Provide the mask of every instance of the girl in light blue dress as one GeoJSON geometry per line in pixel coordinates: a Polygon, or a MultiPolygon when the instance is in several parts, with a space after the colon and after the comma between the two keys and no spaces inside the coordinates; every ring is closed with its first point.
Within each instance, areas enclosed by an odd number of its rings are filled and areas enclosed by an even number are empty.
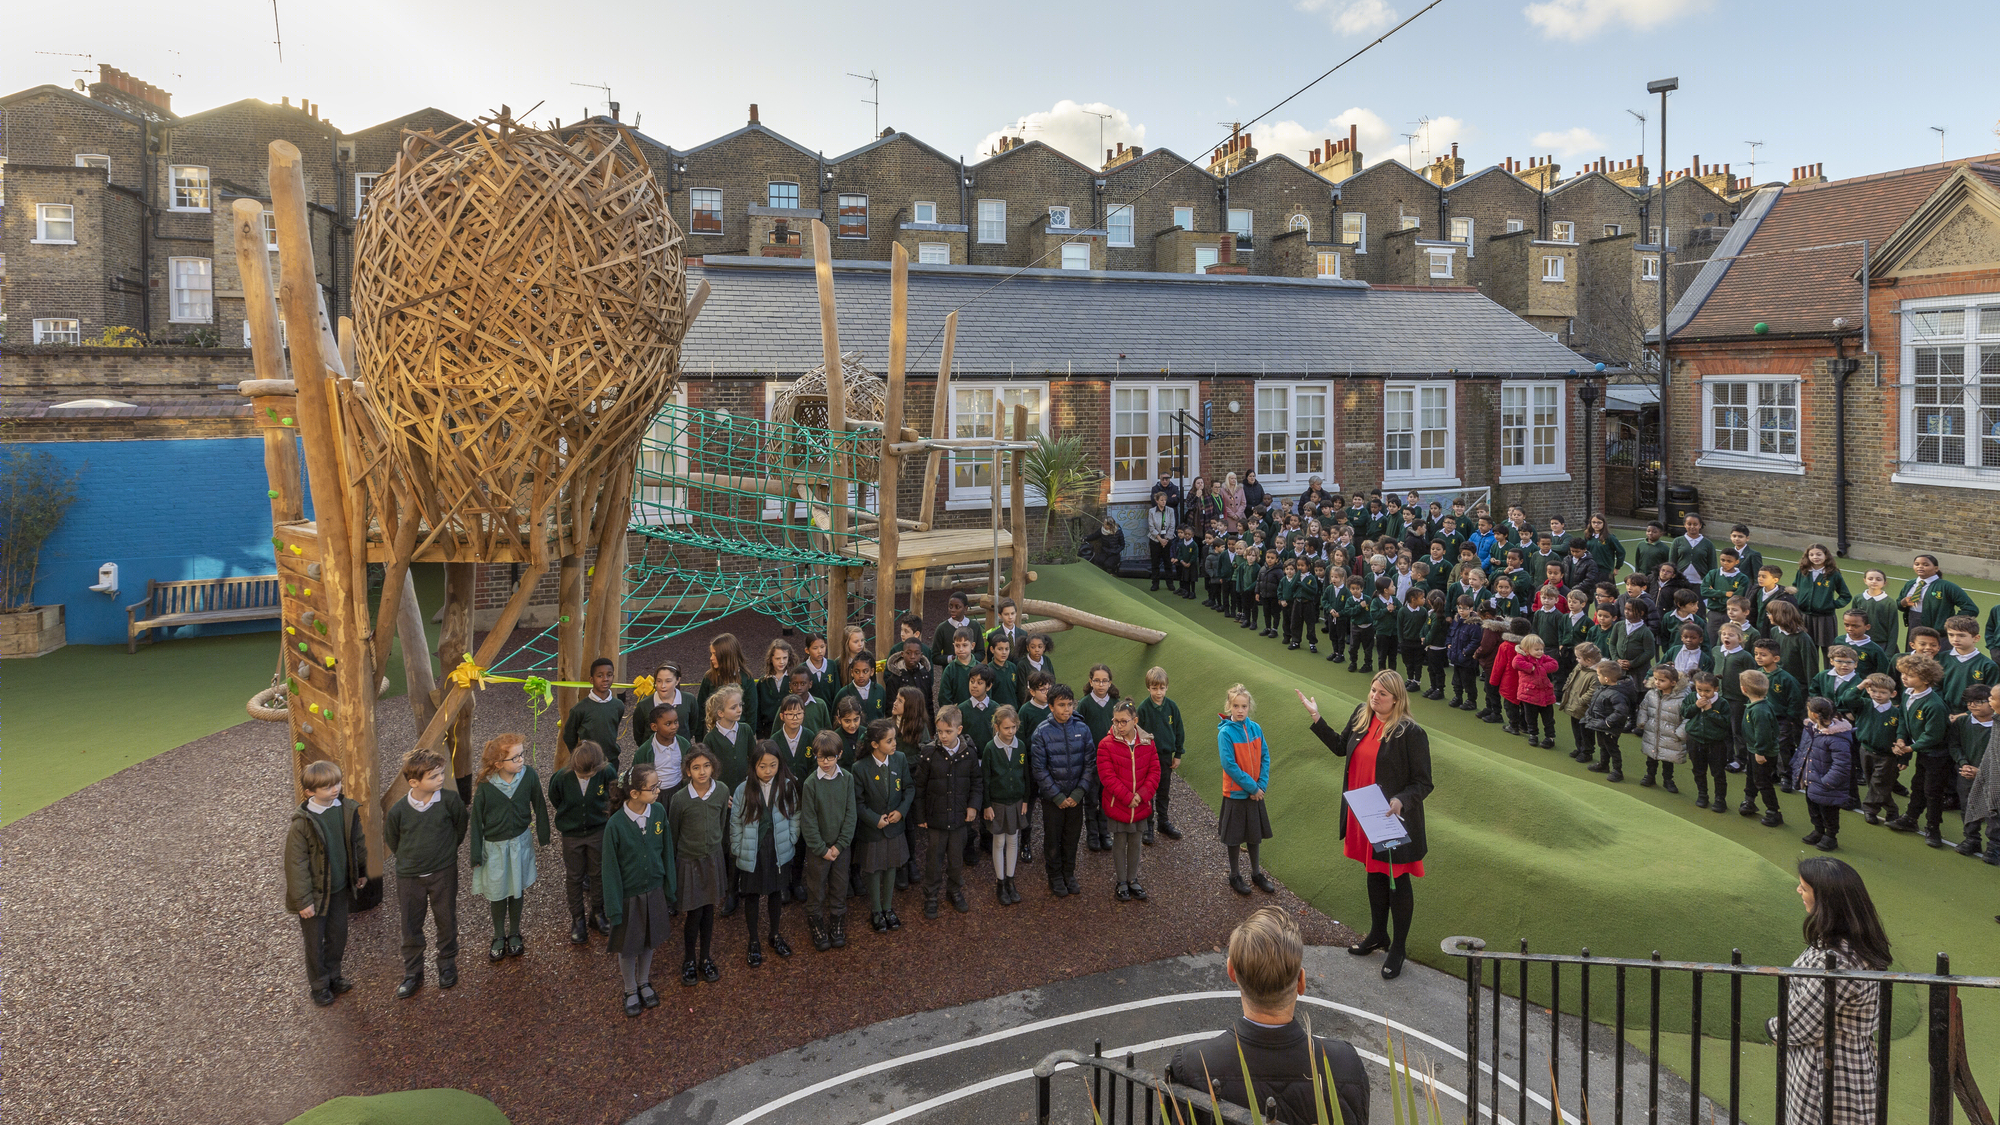
{"type": "Polygon", "coordinates": [[[489,900],[495,935],[488,955],[491,962],[524,953],[521,920],[524,891],[537,880],[535,841],[546,847],[550,842],[550,819],[541,783],[534,769],[527,764],[527,740],[519,733],[506,733],[485,744],[470,811],[472,889],[489,900]]]}

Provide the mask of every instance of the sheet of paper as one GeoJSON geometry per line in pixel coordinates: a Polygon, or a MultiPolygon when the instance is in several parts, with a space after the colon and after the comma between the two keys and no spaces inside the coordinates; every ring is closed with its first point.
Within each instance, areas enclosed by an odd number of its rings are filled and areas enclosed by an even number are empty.
{"type": "Polygon", "coordinates": [[[1378,785],[1371,785],[1347,791],[1344,795],[1350,816],[1354,818],[1371,844],[1380,847],[1401,843],[1410,839],[1400,817],[1390,813],[1388,800],[1378,785]]]}

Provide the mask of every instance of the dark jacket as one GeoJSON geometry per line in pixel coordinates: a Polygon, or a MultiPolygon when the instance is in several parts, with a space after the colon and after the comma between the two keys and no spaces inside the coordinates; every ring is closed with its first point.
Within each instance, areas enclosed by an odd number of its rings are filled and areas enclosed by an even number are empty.
{"type": "Polygon", "coordinates": [[[1592,696],[1582,720],[1584,728],[1612,733],[1622,733],[1632,728],[1639,696],[1638,686],[1640,681],[1636,677],[1628,676],[1612,685],[1600,686],[1592,696]]]}
{"type": "Polygon", "coordinates": [[[1089,726],[1073,711],[1068,723],[1058,723],[1053,717],[1036,727],[1030,747],[1031,772],[1037,793],[1042,799],[1060,801],[1080,791],[1086,793],[1096,790],[1098,783],[1095,759],[1097,746],[1089,726]]]}
{"type": "Polygon", "coordinates": [[[1595,584],[1608,578],[1601,566],[1593,556],[1587,552],[1581,556],[1573,555],[1563,561],[1563,576],[1565,589],[1573,589],[1582,588],[1594,594],[1595,584]]]}
{"type": "Polygon", "coordinates": [[[348,887],[334,888],[329,886],[330,865],[325,834],[303,801],[295,811],[288,828],[285,847],[286,908],[294,916],[311,904],[317,915],[326,913],[332,892],[337,889],[354,890],[358,881],[367,875],[365,838],[359,821],[358,806],[354,801],[343,798],[340,805],[347,855],[346,870],[348,887]]]}
{"type": "Polygon", "coordinates": [[[941,743],[929,743],[920,748],[911,765],[912,783],[918,795],[910,818],[921,826],[944,829],[965,824],[968,810],[976,815],[984,806],[984,779],[981,754],[969,739],[961,737],[957,754],[948,754],[941,743]]]}
{"type": "MultiPolygon", "coordinates": [[[[1388,798],[1402,800],[1401,818],[1411,841],[1390,851],[1389,859],[1392,864],[1412,864],[1425,857],[1427,846],[1423,803],[1434,789],[1427,732],[1412,719],[1408,719],[1383,735],[1375,762],[1375,783],[1388,798]]],[[[1354,715],[1338,732],[1328,726],[1323,717],[1315,721],[1311,730],[1334,755],[1347,758],[1347,777],[1351,779],[1353,762],[1350,754],[1366,736],[1366,726],[1353,731],[1354,715]]],[[[1346,838],[1348,809],[1343,797],[1340,813],[1339,837],[1346,838]]],[[[1350,780],[1343,780],[1343,792],[1353,787],[1350,780]]],[[[1354,716],[1361,714],[1362,707],[1355,708],[1354,716]]]]}
{"type": "Polygon", "coordinates": [[[1261,570],[1258,577],[1256,589],[1260,599],[1278,598],[1280,585],[1284,578],[1283,564],[1279,563],[1265,566],[1261,570]]]}
{"type": "Polygon", "coordinates": [[[1447,646],[1447,660],[1454,665],[1462,665],[1474,661],[1484,631],[1478,618],[1464,619],[1455,617],[1451,621],[1447,646]]]}
{"type": "Polygon", "coordinates": [[[1086,549],[1082,553],[1094,564],[1110,573],[1117,574],[1125,546],[1125,536],[1123,530],[1114,526],[1114,530],[1107,535],[1101,528],[1085,537],[1086,549]]]}
{"type": "MultiPolygon", "coordinates": [[[[1340,1125],[1368,1125],[1371,1087],[1355,1049],[1345,1042],[1321,1036],[1309,1037],[1298,1020],[1282,1027],[1267,1027],[1239,1017],[1233,1029],[1206,1041],[1178,1047],[1166,1076],[1178,1084],[1209,1092],[1215,1099],[1246,1107],[1250,1099],[1244,1080],[1246,1071],[1259,1103],[1276,1098],[1275,1115],[1265,1119],[1275,1125],[1313,1125],[1323,1119],[1314,1103],[1316,1089],[1323,1088],[1329,1069],[1332,1077],[1332,1097],[1338,1106],[1340,1125]]],[[[1210,1122],[1206,1103],[1183,1103],[1195,1122],[1210,1122]]],[[[1330,1112],[1324,1120],[1335,1121],[1330,1112]]]]}
{"type": "Polygon", "coordinates": [[[1851,724],[1845,718],[1836,718],[1827,731],[1808,726],[1792,763],[1794,785],[1805,791],[1810,802],[1821,805],[1844,806],[1848,798],[1848,788],[1853,769],[1856,741],[1851,724]]]}
{"type": "Polygon", "coordinates": [[[935,672],[932,664],[920,656],[915,667],[910,667],[905,660],[905,652],[900,649],[887,658],[882,675],[883,688],[887,698],[893,701],[902,686],[913,686],[918,688],[926,700],[935,700],[934,683],[935,672]]]}

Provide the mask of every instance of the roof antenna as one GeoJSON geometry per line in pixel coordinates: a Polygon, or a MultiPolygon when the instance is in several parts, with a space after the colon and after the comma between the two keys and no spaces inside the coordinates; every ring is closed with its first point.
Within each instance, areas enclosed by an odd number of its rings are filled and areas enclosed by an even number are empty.
{"type": "Polygon", "coordinates": [[[615,119],[616,111],[611,100],[612,89],[608,85],[571,82],[571,85],[602,90],[605,95],[606,103],[615,119]]]}
{"type": "MultiPolygon", "coordinates": [[[[1627,109],[1626,112],[1636,118],[1641,136],[1640,151],[1644,153],[1646,141],[1646,127],[1647,117],[1637,111],[1627,109]]],[[[1753,174],[1754,172],[1754,148],[1753,150],[1753,174]]],[[[1763,142],[1751,142],[1756,145],[1763,142]]]]}
{"type": "Polygon", "coordinates": [[[282,38],[279,23],[278,0],[272,0],[274,31],[274,42],[276,46],[279,60],[282,64],[283,59],[282,52],[282,38]]]}
{"type": "Polygon", "coordinates": [[[1940,162],[1946,162],[1945,136],[1947,131],[1945,127],[1938,127],[1934,126],[1929,129],[1938,134],[1940,146],[1940,162]]]}
{"type": "Polygon", "coordinates": [[[870,73],[864,74],[848,72],[848,76],[858,78],[871,83],[871,99],[859,99],[865,104],[870,104],[874,107],[873,116],[873,131],[871,135],[871,140],[880,136],[879,111],[879,76],[871,69],[870,73]]]}
{"type": "Polygon", "coordinates": [[[1745,141],[1751,151],[1751,157],[1749,161],[1750,173],[1750,182],[1755,185],[1755,168],[1758,162],[1758,150],[1766,143],[1759,141],[1745,141]]]}

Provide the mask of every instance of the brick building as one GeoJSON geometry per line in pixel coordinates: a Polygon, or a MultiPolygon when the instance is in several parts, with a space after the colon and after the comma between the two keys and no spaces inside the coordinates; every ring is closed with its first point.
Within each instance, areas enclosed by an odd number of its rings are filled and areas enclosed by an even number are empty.
{"type": "Polygon", "coordinates": [[[1990,575],[2000,571],[2000,509],[1992,501],[2000,482],[2000,153],[1966,161],[1922,166],[1828,183],[1812,168],[1799,170],[1792,185],[1760,190],[1672,313],[1671,482],[1695,486],[1710,516],[1752,524],[1762,538],[1819,541],[1871,557],[1895,558],[1924,549],[1990,575]]]}

